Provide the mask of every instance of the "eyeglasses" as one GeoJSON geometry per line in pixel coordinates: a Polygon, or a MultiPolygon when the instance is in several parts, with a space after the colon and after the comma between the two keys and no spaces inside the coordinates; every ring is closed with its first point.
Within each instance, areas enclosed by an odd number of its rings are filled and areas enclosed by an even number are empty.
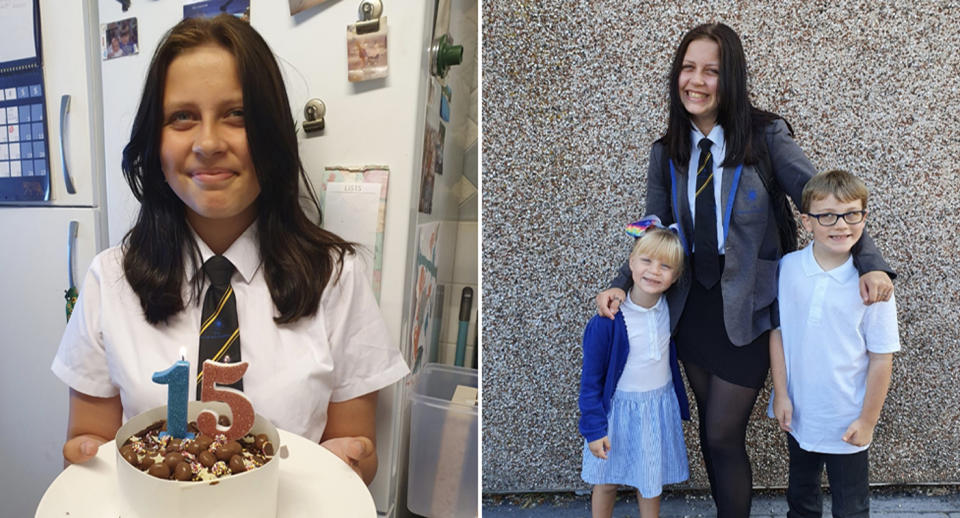
{"type": "Polygon", "coordinates": [[[858,210],[856,211],[852,211],[841,214],[831,213],[825,213],[817,214],[807,213],[807,215],[816,219],[821,226],[832,226],[836,224],[841,217],[846,223],[851,225],[861,223],[865,218],[868,211],[866,210],[858,210]]]}

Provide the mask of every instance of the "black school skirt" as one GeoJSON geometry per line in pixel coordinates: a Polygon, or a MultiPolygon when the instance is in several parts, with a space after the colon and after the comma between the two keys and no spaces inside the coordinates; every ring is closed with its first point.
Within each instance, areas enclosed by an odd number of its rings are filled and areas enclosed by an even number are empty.
{"type": "MultiPolygon", "coordinates": [[[[736,346],[730,341],[724,322],[724,309],[721,282],[717,282],[710,290],[706,289],[694,278],[675,332],[675,340],[679,359],[683,362],[693,364],[730,383],[756,389],[763,387],[769,368],[769,332],[765,332],[752,342],[743,346],[736,346]]],[[[723,272],[724,259],[721,255],[720,261],[723,272]]],[[[752,307],[744,310],[752,312],[752,307]]],[[[692,259],[687,265],[693,265],[692,259]]]]}

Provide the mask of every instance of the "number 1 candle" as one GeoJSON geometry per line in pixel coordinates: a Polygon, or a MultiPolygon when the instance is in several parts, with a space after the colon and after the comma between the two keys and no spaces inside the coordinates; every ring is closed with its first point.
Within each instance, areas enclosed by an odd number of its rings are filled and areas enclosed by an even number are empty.
{"type": "Polygon", "coordinates": [[[167,432],[161,432],[161,436],[168,435],[180,439],[186,438],[193,439],[195,435],[187,432],[187,409],[188,395],[189,363],[185,359],[185,352],[182,347],[180,353],[181,359],[169,368],[163,371],[155,372],[152,377],[153,382],[168,385],[167,422],[167,432]]]}

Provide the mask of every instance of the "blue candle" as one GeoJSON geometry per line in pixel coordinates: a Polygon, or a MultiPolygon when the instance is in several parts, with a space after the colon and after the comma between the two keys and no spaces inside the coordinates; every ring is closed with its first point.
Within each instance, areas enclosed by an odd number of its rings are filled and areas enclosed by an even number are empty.
{"type": "Polygon", "coordinates": [[[189,363],[183,357],[181,352],[181,359],[168,369],[153,374],[152,381],[156,383],[168,385],[167,424],[167,432],[161,432],[160,436],[167,435],[180,439],[186,438],[193,439],[196,435],[187,432],[187,411],[188,393],[189,363]]]}

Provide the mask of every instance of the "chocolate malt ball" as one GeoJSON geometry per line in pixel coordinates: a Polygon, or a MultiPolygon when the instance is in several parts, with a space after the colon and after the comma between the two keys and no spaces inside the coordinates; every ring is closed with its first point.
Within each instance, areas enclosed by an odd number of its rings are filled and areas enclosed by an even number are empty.
{"type": "Polygon", "coordinates": [[[226,462],[235,454],[225,445],[218,448],[215,448],[214,453],[217,459],[226,462]]]}
{"type": "Polygon", "coordinates": [[[137,454],[131,450],[126,451],[122,453],[122,457],[129,463],[134,466],[139,466],[139,459],[137,454]]]}
{"type": "Polygon", "coordinates": [[[217,461],[216,456],[208,450],[203,450],[198,457],[199,462],[204,466],[208,468],[212,467],[217,461]]]}
{"type": "Polygon", "coordinates": [[[238,441],[234,440],[229,442],[225,444],[225,448],[229,451],[234,455],[239,454],[242,452],[243,447],[238,441]]]}
{"type": "Polygon", "coordinates": [[[266,434],[258,434],[255,438],[254,444],[255,448],[262,451],[263,445],[264,443],[269,441],[269,440],[266,434]]]}
{"type": "Polygon", "coordinates": [[[186,481],[191,479],[193,475],[192,471],[189,464],[184,461],[182,461],[175,465],[174,472],[174,478],[179,481],[186,481]]]}
{"type": "Polygon", "coordinates": [[[189,453],[195,456],[200,454],[201,449],[199,445],[198,445],[196,441],[185,441],[184,450],[189,453]]]}
{"type": "Polygon", "coordinates": [[[230,458],[228,466],[232,474],[243,473],[246,469],[244,464],[242,456],[237,453],[230,458]]]}
{"type": "Polygon", "coordinates": [[[139,461],[139,469],[142,471],[147,471],[155,462],[154,457],[150,455],[146,455],[139,461]]]}
{"type": "Polygon", "coordinates": [[[218,418],[218,424],[221,426],[230,426],[231,422],[229,418],[228,417],[224,415],[220,415],[218,418]]]}
{"type": "Polygon", "coordinates": [[[164,462],[171,470],[175,468],[177,464],[184,461],[183,455],[177,452],[171,452],[166,454],[164,458],[164,462]]]}
{"type": "Polygon", "coordinates": [[[152,476],[163,479],[168,479],[171,473],[169,467],[164,463],[155,463],[148,469],[147,473],[152,476]]]}
{"type": "Polygon", "coordinates": [[[208,450],[213,441],[211,437],[204,435],[199,435],[196,440],[196,442],[200,450],[208,450]]]}

